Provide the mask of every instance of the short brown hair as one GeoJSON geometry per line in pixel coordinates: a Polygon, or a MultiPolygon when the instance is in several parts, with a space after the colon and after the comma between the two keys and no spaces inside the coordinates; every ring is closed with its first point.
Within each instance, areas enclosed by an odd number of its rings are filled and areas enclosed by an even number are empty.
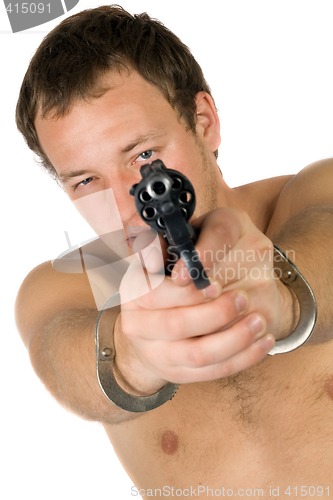
{"type": "Polygon", "coordinates": [[[55,170],[40,146],[34,123],[38,110],[44,116],[51,112],[57,117],[64,116],[76,100],[102,95],[103,90],[97,86],[101,78],[107,71],[114,69],[134,68],[144,78],[161,89],[166,98],[184,120],[190,130],[195,130],[196,114],[195,96],[200,91],[211,92],[205,79],[202,70],[186,45],[160,22],[152,18],[146,13],[132,15],[116,4],[86,10],[67,18],[48,34],[40,45],[30,63],[22,84],[16,110],[16,119],[18,128],[23,135],[30,149],[40,157],[43,166],[56,178],[55,170]]]}

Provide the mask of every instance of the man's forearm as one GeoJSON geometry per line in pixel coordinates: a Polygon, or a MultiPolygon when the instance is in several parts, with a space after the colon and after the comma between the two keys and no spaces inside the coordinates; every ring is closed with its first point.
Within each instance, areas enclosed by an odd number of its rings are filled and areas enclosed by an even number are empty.
{"type": "MultiPolygon", "coordinates": [[[[59,402],[84,418],[110,424],[125,421],[138,416],[121,410],[108,401],[99,386],[96,374],[95,346],[94,331],[97,314],[96,310],[85,309],[79,310],[66,310],[56,315],[39,334],[35,335],[29,345],[29,351],[32,363],[37,374],[46,386],[59,402]]],[[[107,323],[111,311],[105,311],[104,328],[110,328],[111,335],[112,325],[107,323]]]]}

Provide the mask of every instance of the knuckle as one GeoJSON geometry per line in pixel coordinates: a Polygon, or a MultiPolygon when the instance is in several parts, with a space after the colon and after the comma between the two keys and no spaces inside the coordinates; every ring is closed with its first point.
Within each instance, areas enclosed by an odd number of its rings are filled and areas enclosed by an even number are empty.
{"type": "Polygon", "coordinates": [[[263,234],[261,233],[260,233],[257,238],[255,244],[259,262],[263,263],[272,263],[273,249],[273,244],[269,238],[263,234]]]}
{"type": "Polygon", "coordinates": [[[265,316],[260,313],[254,312],[249,315],[243,322],[243,332],[247,338],[248,345],[250,344],[255,340],[263,335],[265,331],[267,326],[267,322],[265,316]]]}
{"type": "Polygon", "coordinates": [[[257,293],[259,293],[266,301],[268,297],[272,297],[271,296],[273,285],[272,279],[268,276],[266,276],[264,272],[261,272],[262,276],[259,277],[255,284],[256,285],[257,293]]]}
{"type": "Polygon", "coordinates": [[[151,291],[148,292],[138,296],[135,301],[138,306],[143,308],[144,309],[149,310],[154,309],[155,305],[155,300],[154,293],[151,291]]]}
{"type": "Polygon", "coordinates": [[[260,230],[256,228],[256,229],[246,234],[246,238],[247,246],[255,251],[256,256],[258,261],[261,262],[268,260],[271,260],[273,249],[273,244],[271,240],[264,234],[260,230]]]}
{"type": "Polygon", "coordinates": [[[235,368],[233,360],[231,358],[224,361],[220,364],[213,368],[213,373],[214,379],[221,379],[229,377],[235,373],[235,368]]]}
{"type": "MultiPolygon", "coordinates": [[[[166,322],[166,327],[170,335],[171,338],[176,339],[180,338],[184,336],[185,327],[186,323],[184,316],[181,310],[175,311],[177,310],[173,311],[169,311],[165,320],[166,322]]],[[[162,322],[161,320],[161,324],[163,324],[162,322]]]]}
{"type": "Polygon", "coordinates": [[[193,368],[200,368],[204,367],[208,364],[208,357],[200,341],[195,341],[191,343],[191,345],[188,350],[188,361],[189,365],[193,368]]]}
{"type": "Polygon", "coordinates": [[[217,239],[221,240],[222,241],[226,241],[227,239],[227,245],[228,247],[228,243],[232,244],[231,240],[229,243],[230,235],[230,231],[228,226],[223,219],[215,219],[211,225],[211,231],[216,235],[217,239]]]}
{"type": "Polygon", "coordinates": [[[214,319],[215,325],[215,330],[217,331],[222,329],[226,327],[233,320],[237,317],[237,313],[235,307],[229,296],[224,298],[226,299],[222,300],[216,301],[211,304],[211,314],[214,319]]]}

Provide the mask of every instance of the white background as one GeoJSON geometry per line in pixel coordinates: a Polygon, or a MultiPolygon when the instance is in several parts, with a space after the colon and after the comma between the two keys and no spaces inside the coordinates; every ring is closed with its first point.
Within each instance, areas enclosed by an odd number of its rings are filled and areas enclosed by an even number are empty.
{"type": "MultiPolygon", "coordinates": [[[[6,500],[23,499],[46,500],[130,499],[132,483],[123,471],[101,427],[97,424],[85,422],[61,408],[46,391],[31,369],[27,353],[16,330],[13,311],[15,296],[21,282],[30,269],[42,261],[54,258],[67,248],[64,230],[69,232],[73,244],[85,238],[85,227],[79,225],[78,218],[60,189],[39,167],[15,128],[14,111],[19,87],[29,60],[42,38],[60,19],[22,33],[12,34],[2,1],[0,11],[1,74],[0,109],[1,131],[0,182],[1,282],[0,381],[0,498],[6,500]]],[[[161,20],[187,43],[202,66],[212,89],[221,118],[223,143],[220,152],[220,166],[228,183],[233,186],[265,177],[297,172],[307,164],[333,154],[333,31],[332,27],[333,7],[331,0],[204,0],[157,0],[123,0],[122,5],[133,13],[145,11],[161,20]]],[[[103,2],[81,0],[71,13],[99,5],[103,2]]]]}

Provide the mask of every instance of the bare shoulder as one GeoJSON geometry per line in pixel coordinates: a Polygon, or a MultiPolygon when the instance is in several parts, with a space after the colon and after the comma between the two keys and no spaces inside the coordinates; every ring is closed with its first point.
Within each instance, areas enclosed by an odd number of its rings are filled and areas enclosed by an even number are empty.
{"type": "Polygon", "coordinates": [[[66,310],[87,308],[92,309],[96,308],[89,283],[85,273],[71,273],[59,272],[55,270],[51,262],[45,262],[32,270],[24,280],[17,295],[15,311],[17,326],[24,342],[28,345],[32,334],[43,326],[58,313],[66,310]]]}
{"type": "Polygon", "coordinates": [[[333,211],[333,159],[329,158],[312,163],[301,170],[296,174],[276,177],[266,179],[255,182],[236,188],[241,200],[241,204],[261,229],[270,237],[281,229],[290,219],[308,209],[323,210],[333,211]],[[246,200],[244,205],[243,200],[246,200]]]}
{"type": "Polygon", "coordinates": [[[284,224],[297,215],[302,213],[306,210],[333,210],[333,159],[326,159],[310,164],[295,175],[291,176],[288,180],[282,187],[276,199],[268,228],[268,234],[272,234],[280,229],[284,224]]]}

